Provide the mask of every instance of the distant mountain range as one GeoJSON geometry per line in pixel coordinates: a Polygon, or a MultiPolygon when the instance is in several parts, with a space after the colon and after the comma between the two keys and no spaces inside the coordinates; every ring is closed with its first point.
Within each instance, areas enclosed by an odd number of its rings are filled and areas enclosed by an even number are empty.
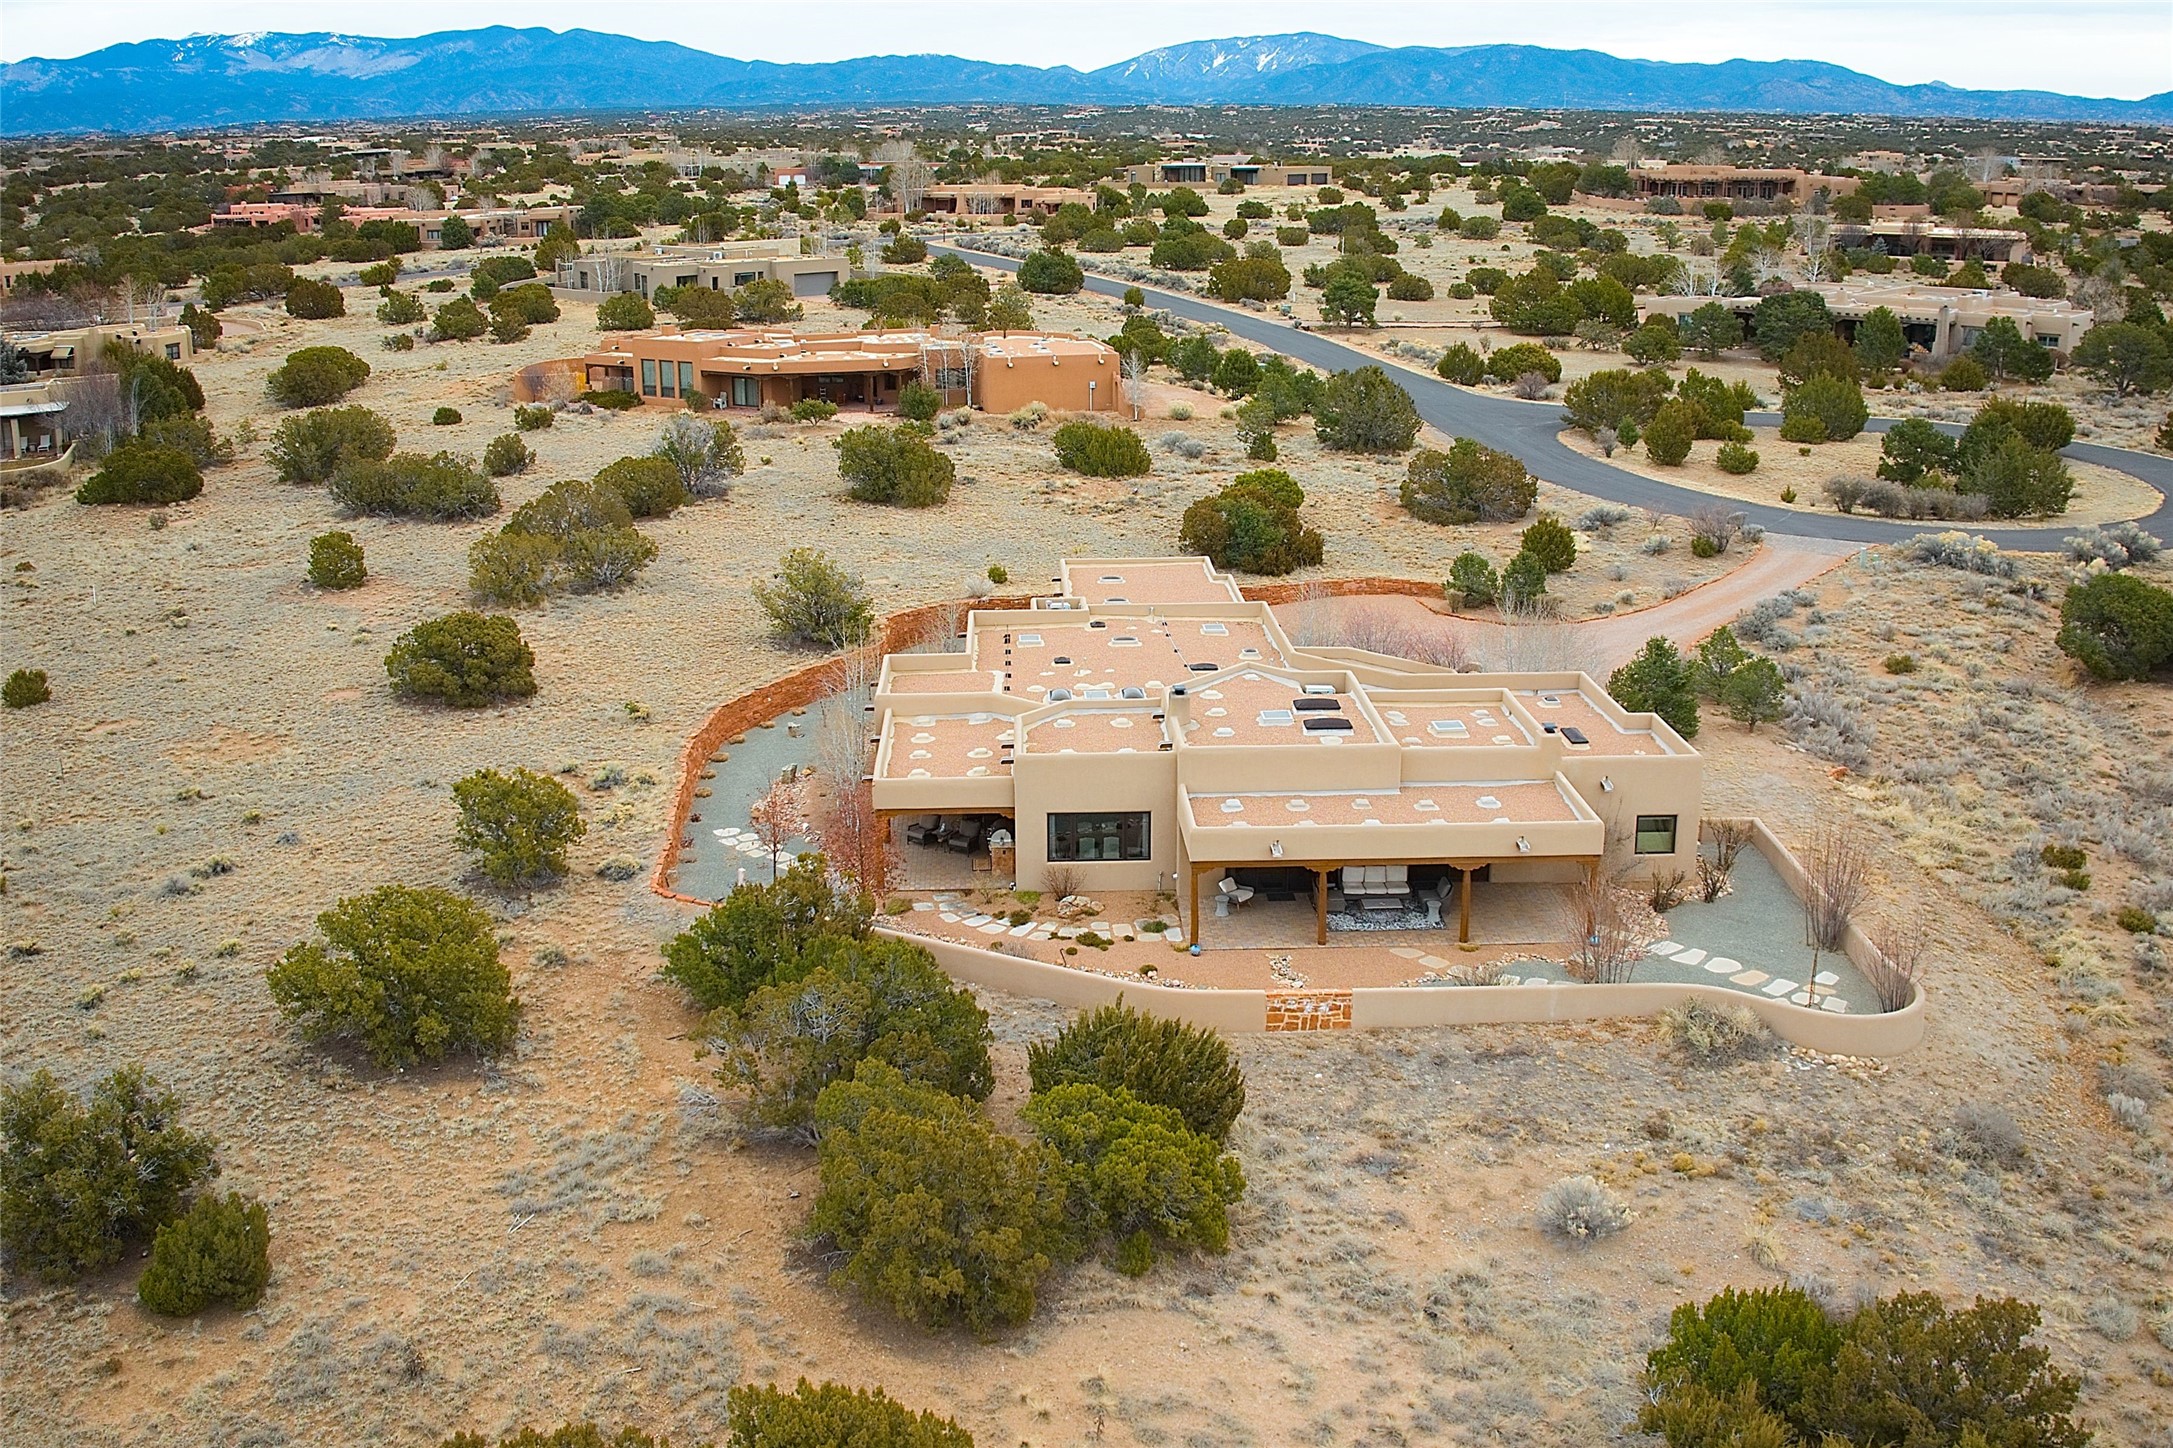
{"type": "Polygon", "coordinates": [[[16,135],[192,129],[264,122],[324,123],[373,118],[653,109],[1000,103],[1339,105],[1808,113],[2067,121],[2173,122],[2173,91],[2132,102],[2031,91],[1970,91],[1937,84],[1897,85],[1839,66],[1806,61],[1682,64],[1518,45],[1392,48],[1312,33],[1202,41],[1160,49],[1096,71],[989,64],[946,55],[882,56],[819,64],[750,63],[677,45],[581,30],[492,27],[395,40],[327,33],[204,36],[118,45],[68,60],[30,59],[0,67],[0,133],[16,135]]]}

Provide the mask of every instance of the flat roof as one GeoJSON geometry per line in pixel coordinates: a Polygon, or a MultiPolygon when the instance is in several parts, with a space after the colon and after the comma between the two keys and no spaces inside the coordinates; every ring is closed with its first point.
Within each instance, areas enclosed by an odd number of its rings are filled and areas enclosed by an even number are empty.
{"type": "Polygon", "coordinates": [[[1192,702],[1185,734],[1186,743],[1203,746],[1295,746],[1385,742],[1352,693],[1339,692],[1311,693],[1304,684],[1273,674],[1248,669],[1189,692],[1192,702]]]}
{"type": "Polygon", "coordinates": [[[1160,560],[1066,560],[1060,576],[1066,596],[1092,604],[1127,604],[1162,605],[1243,601],[1234,579],[1216,574],[1209,559],[1203,557],[1160,560]]]}
{"type": "Polygon", "coordinates": [[[1011,774],[1010,747],[1014,738],[1014,720],[1004,715],[978,713],[969,715],[893,715],[889,722],[890,747],[881,778],[892,779],[925,778],[974,778],[1011,774]]]}
{"type": "Polygon", "coordinates": [[[1004,693],[1027,699],[1047,699],[1052,691],[1063,690],[1082,700],[1101,690],[1115,700],[1126,687],[1142,689],[1158,701],[1163,690],[1201,675],[1248,662],[1285,663],[1266,627],[1257,620],[1102,618],[1051,612],[1038,615],[1035,624],[973,630],[971,667],[1000,674],[1004,693]]]}
{"type": "Polygon", "coordinates": [[[1581,817],[1556,783],[1549,779],[1490,782],[1408,783],[1387,791],[1268,791],[1193,795],[1190,799],[1191,819],[1196,827],[1288,827],[1305,825],[1526,824],[1578,821],[1581,817]]]}
{"type": "Polygon", "coordinates": [[[1543,731],[1549,723],[1560,729],[1575,728],[1587,741],[1580,745],[1564,736],[1565,748],[1572,754],[1587,752],[1612,756],[1663,756],[1674,752],[1653,730],[1625,728],[1580,690],[1518,690],[1515,697],[1540,721],[1543,731]]]}

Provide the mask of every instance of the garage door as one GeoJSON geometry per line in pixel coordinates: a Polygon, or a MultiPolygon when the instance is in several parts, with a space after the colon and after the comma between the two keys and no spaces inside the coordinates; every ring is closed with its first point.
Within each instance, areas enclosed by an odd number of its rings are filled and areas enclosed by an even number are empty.
{"type": "Polygon", "coordinates": [[[793,279],[794,295],[804,297],[825,296],[840,280],[836,271],[799,273],[793,279]]]}

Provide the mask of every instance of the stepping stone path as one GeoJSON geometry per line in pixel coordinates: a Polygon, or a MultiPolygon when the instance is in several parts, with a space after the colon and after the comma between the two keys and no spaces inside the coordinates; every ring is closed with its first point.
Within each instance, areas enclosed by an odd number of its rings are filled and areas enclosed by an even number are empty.
{"type": "Polygon", "coordinates": [[[913,912],[931,912],[936,910],[937,906],[931,901],[917,901],[912,904],[913,912]]]}
{"type": "Polygon", "coordinates": [[[1709,972],[1718,975],[1730,975],[1743,969],[1742,962],[1725,957],[1713,956],[1703,962],[1703,968],[1709,972]]]}
{"type": "Polygon", "coordinates": [[[1408,960],[1420,960],[1426,953],[1416,948],[1407,947],[1394,947],[1389,951],[1393,955],[1408,960]]]}
{"type": "Polygon", "coordinates": [[[939,914],[939,919],[946,923],[959,923],[961,918],[955,913],[948,911],[944,911],[939,914]]]}
{"type": "Polygon", "coordinates": [[[1684,947],[1671,940],[1661,940],[1647,947],[1650,953],[1671,959],[1684,947]]]}
{"type": "Polygon", "coordinates": [[[1729,978],[1731,983],[1748,988],[1758,986],[1770,978],[1765,973],[1754,969],[1749,969],[1729,978]]]}
{"type": "Polygon", "coordinates": [[[1687,966],[1698,965],[1706,960],[1708,953],[1702,949],[1689,948],[1680,951],[1673,957],[1677,964],[1687,966]]]}
{"type": "Polygon", "coordinates": [[[1761,988],[1763,993],[1771,997],[1780,998],[1799,989],[1798,983],[1777,977],[1770,980],[1761,988]]]}

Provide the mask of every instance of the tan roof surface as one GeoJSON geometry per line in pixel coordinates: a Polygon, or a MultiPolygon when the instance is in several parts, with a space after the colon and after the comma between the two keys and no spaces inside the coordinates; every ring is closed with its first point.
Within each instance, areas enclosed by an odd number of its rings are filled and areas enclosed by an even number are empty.
{"type": "Polygon", "coordinates": [[[1106,689],[1113,699],[1123,687],[1140,687],[1157,700],[1163,688],[1188,681],[1196,672],[1191,665],[1205,663],[1223,669],[1254,657],[1263,662],[1282,662],[1264,626],[1257,622],[1180,619],[1156,624],[1144,619],[1109,618],[1105,628],[1090,627],[1085,618],[1068,621],[1063,613],[1050,613],[1049,622],[974,632],[974,667],[1009,672],[1003,691],[1019,697],[1041,701],[1050,689],[1068,689],[1078,696],[1091,689],[1106,689]]]}
{"type": "Polygon", "coordinates": [[[1193,824],[1205,827],[1381,824],[1385,825],[1573,822],[1581,818],[1552,780],[1479,783],[1410,784],[1387,792],[1274,792],[1199,795],[1191,798],[1193,824]]]}
{"type": "Polygon", "coordinates": [[[1540,722],[1577,727],[1590,742],[1583,746],[1565,743],[1566,752],[1622,756],[1670,754],[1670,750],[1653,732],[1624,730],[1579,691],[1518,691],[1519,700],[1540,722]]]}
{"type": "Polygon", "coordinates": [[[1066,562],[1063,573],[1067,595],[1094,604],[1117,602],[1156,605],[1239,601],[1235,584],[1228,579],[1211,576],[1205,558],[1189,558],[1152,561],[1126,560],[1066,562]]]}
{"type": "Polygon", "coordinates": [[[1431,747],[1479,747],[1528,746],[1535,742],[1527,728],[1504,703],[1429,703],[1410,701],[1376,701],[1374,706],[1392,735],[1400,744],[1431,747]]]}
{"type": "Polygon", "coordinates": [[[1165,737],[1162,722],[1155,717],[1158,706],[1116,710],[1101,708],[1068,708],[1055,718],[1038,721],[1027,728],[1026,749],[1033,754],[1158,752],[1165,737]]]}
{"type": "Polygon", "coordinates": [[[924,694],[998,692],[999,678],[992,672],[967,668],[927,672],[893,672],[886,687],[889,692],[897,694],[924,694]]]}
{"type": "Polygon", "coordinates": [[[899,779],[920,777],[959,778],[1008,775],[1013,720],[993,714],[929,716],[892,713],[889,723],[890,745],[882,778],[899,779]]]}
{"type": "Polygon", "coordinates": [[[1307,697],[1301,684],[1270,673],[1247,670],[1192,691],[1191,722],[1200,727],[1187,730],[1187,743],[1208,746],[1235,746],[1378,743],[1383,739],[1349,694],[1327,694],[1310,697],[1339,706],[1334,710],[1299,711],[1294,706],[1296,700],[1307,697]],[[1315,732],[1303,727],[1308,716],[1348,719],[1352,727],[1349,731],[1315,732]]]}

